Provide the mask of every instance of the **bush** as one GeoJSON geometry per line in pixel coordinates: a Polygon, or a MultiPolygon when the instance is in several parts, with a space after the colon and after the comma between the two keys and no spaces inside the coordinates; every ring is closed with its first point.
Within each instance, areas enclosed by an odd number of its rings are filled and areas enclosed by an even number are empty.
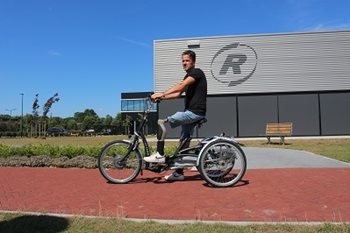
{"type": "MultiPolygon", "coordinates": [[[[17,167],[21,166],[38,167],[63,167],[96,168],[97,166],[97,158],[103,146],[87,146],[65,145],[35,144],[22,145],[18,146],[14,145],[0,144],[0,166],[13,166],[17,167]]],[[[165,150],[168,154],[174,153],[176,147],[166,147],[165,150]]],[[[116,153],[123,153],[121,150],[116,153]]],[[[141,148],[143,154],[144,153],[143,148],[141,148]]]]}
{"type": "Polygon", "coordinates": [[[69,168],[73,167],[82,168],[97,168],[97,159],[93,157],[89,156],[77,156],[73,158],[69,158],[65,156],[56,158],[43,155],[38,155],[36,156],[12,156],[5,158],[0,156],[0,166],[4,166],[19,167],[23,166],[34,167],[52,167],[69,168]]]}
{"type": "Polygon", "coordinates": [[[0,133],[0,137],[14,138],[15,137],[20,136],[20,133],[19,132],[9,131],[1,131],[0,133]]]}
{"type": "Polygon", "coordinates": [[[34,144],[18,146],[12,146],[8,145],[0,144],[0,166],[19,166],[42,167],[51,167],[49,166],[58,167],[69,167],[92,168],[97,168],[97,157],[102,147],[78,146],[69,145],[63,146],[57,146],[45,144],[34,144]]]}
{"type": "Polygon", "coordinates": [[[46,155],[52,157],[58,157],[65,156],[70,158],[81,155],[89,156],[93,157],[97,157],[102,147],[94,146],[74,146],[72,145],[60,146],[45,144],[33,144],[18,146],[13,146],[2,144],[0,144],[0,157],[19,156],[27,156],[46,155]]]}

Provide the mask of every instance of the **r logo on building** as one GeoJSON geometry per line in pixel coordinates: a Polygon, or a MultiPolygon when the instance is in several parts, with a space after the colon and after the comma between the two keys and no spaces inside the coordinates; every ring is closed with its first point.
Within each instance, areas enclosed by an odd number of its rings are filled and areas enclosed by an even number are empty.
{"type": "Polygon", "coordinates": [[[225,46],[216,53],[213,58],[211,62],[211,73],[214,78],[218,81],[222,83],[226,83],[230,86],[235,86],[240,84],[248,80],[254,73],[256,69],[258,57],[256,51],[249,45],[237,42],[225,46]]]}

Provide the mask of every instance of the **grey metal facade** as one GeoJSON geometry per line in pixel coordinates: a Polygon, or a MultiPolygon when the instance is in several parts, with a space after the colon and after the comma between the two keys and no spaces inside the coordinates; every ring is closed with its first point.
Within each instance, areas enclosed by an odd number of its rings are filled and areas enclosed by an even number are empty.
{"type": "MultiPolygon", "coordinates": [[[[229,135],[240,137],[264,136],[266,122],[293,122],[293,135],[297,136],[316,135],[341,135],[350,134],[350,31],[335,31],[331,32],[320,32],[281,34],[195,38],[167,40],[158,40],[154,42],[154,91],[164,91],[172,85],[182,80],[184,73],[181,64],[181,52],[190,48],[197,53],[196,66],[202,69],[206,74],[208,83],[208,110],[207,115],[208,121],[201,131],[202,136],[210,136],[224,131],[229,135]]],[[[183,108],[183,100],[162,102],[159,106],[159,116],[163,117],[183,108]]],[[[178,137],[178,130],[169,131],[169,137],[178,137]]]]}

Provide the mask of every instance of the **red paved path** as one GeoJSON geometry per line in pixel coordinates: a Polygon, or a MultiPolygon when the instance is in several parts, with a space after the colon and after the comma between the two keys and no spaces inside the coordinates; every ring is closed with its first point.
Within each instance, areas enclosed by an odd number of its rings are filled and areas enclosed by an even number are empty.
{"type": "Polygon", "coordinates": [[[138,177],[135,183],[123,185],[107,184],[97,170],[81,169],[35,168],[20,168],[0,167],[0,210],[23,211],[51,213],[127,217],[132,218],[192,220],[252,221],[350,221],[350,168],[316,169],[274,169],[248,170],[244,178],[246,182],[230,188],[209,188],[204,181],[200,179],[197,172],[187,172],[188,181],[168,183],[161,179],[164,174],[148,173],[138,177]]]}

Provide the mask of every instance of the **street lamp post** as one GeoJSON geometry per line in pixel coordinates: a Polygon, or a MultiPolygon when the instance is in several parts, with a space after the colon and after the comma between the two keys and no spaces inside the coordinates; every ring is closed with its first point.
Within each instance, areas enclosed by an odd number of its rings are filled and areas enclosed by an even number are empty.
{"type": "Polygon", "coordinates": [[[21,97],[21,120],[20,131],[21,133],[20,134],[22,138],[23,136],[23,99],[24,93],[20,93],[21,97]]]}

